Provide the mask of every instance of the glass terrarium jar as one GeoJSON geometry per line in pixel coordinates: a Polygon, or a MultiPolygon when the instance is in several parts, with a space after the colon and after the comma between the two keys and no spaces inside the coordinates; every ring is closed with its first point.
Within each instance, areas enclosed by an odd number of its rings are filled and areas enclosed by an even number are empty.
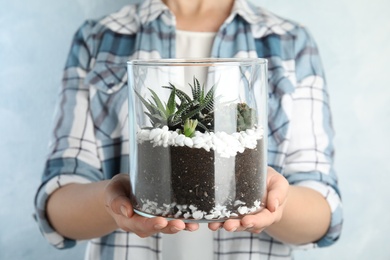
{"type": "Polygon", "coordinates": [[[200,222],[223,221],[230,218],[240,218],[245,215],[258,212],[265,206],[267,161],[266,155],[267,125],[267,63],[265,59],[256,58],[238,59],[206,59],[184,60],[172,59],[150,60],[133,60],[128,62],[129,84],[129,110],[130,172],[134,209],[136,213],[148,217],[162,216],[171,219],[181,219],[187,222],[200,222]]]}

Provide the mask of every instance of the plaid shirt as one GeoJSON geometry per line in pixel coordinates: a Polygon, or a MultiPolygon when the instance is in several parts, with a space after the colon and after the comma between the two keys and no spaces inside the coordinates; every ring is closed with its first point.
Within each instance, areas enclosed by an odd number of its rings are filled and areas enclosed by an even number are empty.
{"type": "MultiPolygon", "coordinates": [[[[69,248],[78,242],[63,237],[50,226],[46,217],[45,207],[48,196],[59,187],[69,183],[87,183],[108,179],[120,172],[128,172],[128,118],[126,61],[136,58],[175,58],[175,18],[161,0],[145,0],[139,5],[127,5],[118,12],[97,21],[88,21],[76,32],[65,68],[48,160],[35,201],[37,221],[44,236],[58,248],[69,248]]],[[[279,17],[261,8],[253,6],[244,0],[236,0],[231,14],[218,31],[212,49],[212,57],[263,57],[269,61],[269,111],[268,164],[286,177],[290,184],[306,186],[319,191],[329,203],[332,213],[331,225],[325,236],[318,241],[301,247],[307,248],[328,246],[335,242],[340,235],[342,223],[342,208],[336,175],[333,168],[333,134],[328,95],[321,63],[315,43],[306,29],[297,24],[279,17]]],[[[247,232],[230,233],[220,230],[214,234],[214,255],[216,259],[266,259],[290,259],[294,246],[281,243],[263,233],[258,235],[247,232]]],[[[140,238],[133,234],[118,230],[109,235],[90,240],[86,259],[161,259],[162,242],[160,233],[148,238],[140,238]]]]}

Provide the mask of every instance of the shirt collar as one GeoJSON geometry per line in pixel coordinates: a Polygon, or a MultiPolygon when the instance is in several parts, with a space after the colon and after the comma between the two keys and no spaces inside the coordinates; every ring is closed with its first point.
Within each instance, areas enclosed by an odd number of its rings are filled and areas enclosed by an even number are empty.
{"type": "Polygon", "coordinates": [[[174,18],[174,17],[168,7],[160,0],[144,0],[140,6],[139,9],[139,18],[141,23],[144,24],[151,22],[158,18],[161,14],[166,14],[172,18],[170,19],[174,18]]]}
{"type": "Polygon", "coordinates": [[[271,34],[283,35],[294,28],[295,24],[272,13],[267,10],[253,4],[246,0],[235,0],[231,15],[228,18],[225,23],[231,23],[237,14],[247,22],[252,25],[252,32],[255,37],[259,37],[271,34]]]}
{"type": "MultiPolygon", "coordinates": [[[[147,23],[157,19],[157,17],[163,13],[168,14],[174,19],[174,16],[166,5],[160,0],[144,0],[140,6],[139,16],[141,23],[147,23]]],[[[232,10],[231,14],[226,21],[226,23],[230,23],[236,15],[239,15],[250,24],[255,24],[260,22],[264,20],[259,13],[258,9],[254,6],[250,4],[247,0],[235,0],[232,10]]]]}
{"type": "Polygon", "coordinates": [[[244,20],[251,24],[255,24],[261,22],[263,22],[263,17],[259,14],[258,7],[256,7],[251,4],[246,0],[235,0],[232,10],[231,14],[226,21],[226,23],[230,23],[235,17],[237,15],[241,16],[244,20]]]}
{"type": "MultiPolygon", "coordinates": [[[[166,5],[160,0],[144,0],[138,7],[137,9],[130,5],[125,7],[118,12],[110,15],[100,21],[101,24],[118,33],[125,34],[131,34],[136,33],[140,24],[146,24],[155,20],[160,16],[167,25],[175,26],[176,21],[174,16],[166,5]]],[[[292,23],[273,14],[262,8],[255,6],[246,0],[235,0],[231,14],[224,23],[227,24],[232,22],[236,16],[239,16],[254,27],[254,31],[261,32],[265,34],[275,33],[281,35],[292,29],[294,27],[292,23]]]]}

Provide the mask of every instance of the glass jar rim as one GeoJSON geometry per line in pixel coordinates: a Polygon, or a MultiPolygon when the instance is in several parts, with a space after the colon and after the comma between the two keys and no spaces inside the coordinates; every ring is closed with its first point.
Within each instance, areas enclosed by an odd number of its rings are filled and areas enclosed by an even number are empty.
{"type": "Polygon", "coordinates": [[[263,58],[187,58],[180,59],[172,58],[167,58],[165,59],[138,59],[130,60],[126,63],[129,65],[146,66],[189,66],[193,65],[204,66],[228,66],[247,65],[258,64],[263,65],[267,64],[267,59],[263,58]]]}

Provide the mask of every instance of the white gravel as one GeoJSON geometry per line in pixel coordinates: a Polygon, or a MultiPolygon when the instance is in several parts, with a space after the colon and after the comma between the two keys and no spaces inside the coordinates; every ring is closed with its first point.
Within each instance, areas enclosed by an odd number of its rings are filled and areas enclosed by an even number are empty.
{"type": "Polygon", "coordinates": [[[202,133],[196,130],[194,137],[190,138],[176,131],[170,131],[167,126],[161,128],[147,129],[138,129],[137,136],[138,142],[141,143],[148,141],[152,142],[156,146],[161,146],[165,147],[172,146],[186,146],[190,148],[201,148],[207,151],[213,150],[222,156],[228,158],[234,156],[239,152],[242,153],[246,148],[253,149],[257,146],[257,140],[263,139],[263,128],[260,127],[230,134],[223,132],[208,132],[202,133]]]}
{"type": "MultiPolygon", "coordinates": [[[[208,220],[215,220],[236,217],[240,215],[244,215],[252,213],[259,211],[263,208],[260,201],[255,201],[253,206],[249,207],[244,205],[240,206],[236,209],[237,213],[227,210],[227,206],[217,205],[209,212],[203,211],[192,205],[189,206],[185,205],[179,205],[175,203],[169,204],[171,205],[164,204],[163,207],[158,207],[157,203],[153,201],[147,200],[141,200],[143,204],[142,209],[143,212],[153,215],[161,215],[165,217],[181,218],[199,220],[203,219],[208,220]],[[173,216],[169,215],[175,208],[179,210],[173,216]]],[[[237,200],[235,204],[246,204],[237,200]]]]}

